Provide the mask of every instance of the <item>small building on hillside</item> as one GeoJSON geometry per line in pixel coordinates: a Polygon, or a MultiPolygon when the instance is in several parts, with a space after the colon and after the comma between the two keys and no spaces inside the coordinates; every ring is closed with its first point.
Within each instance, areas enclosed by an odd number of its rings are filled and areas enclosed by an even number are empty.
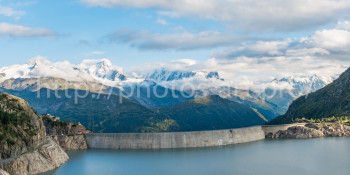
{"type": "Polygon", "coordinates": [[[50,114],[45,114],[41,116],[44,117],[45,117],[49,118],[54,121],[59,121],[60,119],[60,117],[53,116],[50,114]]]}

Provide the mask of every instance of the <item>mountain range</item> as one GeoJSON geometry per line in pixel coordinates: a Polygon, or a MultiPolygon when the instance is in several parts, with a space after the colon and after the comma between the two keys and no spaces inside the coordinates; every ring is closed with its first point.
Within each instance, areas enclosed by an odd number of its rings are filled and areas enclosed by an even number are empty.
{"type": "MultiPolygon", "coordinates": [[[[93,60],[85,60],[78,64],[72,64],[66,61],[64,62],[52,63],[44,59],[40,58],[29,61],[27,64],[16,65],[0,68],[0,90],[4,92],[15,92],[19,96],[25,98],[24,94],[36,92],[43,89],[60,90],[72,89],[77,90],[87,90],[93,93],[107,94],[111,94],[124,97],[140,104],[148,108],[167,107],[184,103],[190,100],[216,95],[225,99],[242,104],[256,111],[266,119],[270,120],[285,113],[290,103],[295,99],[302,95],[318,90],[333,81],[334,77],[321,77],[317,75],[309,76],[290,76],[273,80],[269,84],[273,86],[287,87],[283,89],[278,89],[277,94],[274,88],[267,88],[263,91],[254,91],[247,89],[238,89],[231,86],[228,79],[223,78],[218,71],[198,70],[190,70],[172,69],[168,67],[161,67],[141,73],[139,77],[132,73],[125,73],[122,68],[115,66],[107,59],[93,60]],[[185,85],[203,84],[206,86],[200,87],[188,87],[185,85]]],[[[257,82],[256,87],[263,86],[257,82]]]]}
{"type": "Polygon", "coordinates": [[[158,82],[169,81],[182,80],[188,78],[199,77],[209,79],[213,78],[214,79],[222,80],[222,81],[224,80],[220,78],[218,72],[214,72],[198,71],[181,71],[177,70],[173,71],[170,71],[164,68],[160,68],[162,69],[157,69],[150,73],[147,73],[145,77],[146,80],[153,80],[158,82]]]}
{"type": "Polygon", "coordinates": [[[127,80],[127,76],[122,73],[122,69],[118,67],[112,65],[110,61],[106,59],[96,60],[85,60],[80,63],[76,65],[70,63],[66,61],[57,63],[52,63],[45,59],[41,58],[31,60],[26,64],[19,64],[7,67],[0,68],[0,82],[8,79],[25,78],[59,78],[64,79],[70,81],[77,81],[100,82],[107,83],[124,81],[127,80]]]}

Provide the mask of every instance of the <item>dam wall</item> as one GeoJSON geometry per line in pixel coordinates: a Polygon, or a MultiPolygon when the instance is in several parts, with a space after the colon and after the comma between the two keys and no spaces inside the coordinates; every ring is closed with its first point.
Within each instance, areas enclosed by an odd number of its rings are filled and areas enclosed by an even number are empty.
{"type": "Polygon", "coordinates": [[[158,133],[96,133],[86,134],[86,138],[87,144],[89,148],[123,149],[152,149],[175,148],[190,148],[199,147],[218,146],[242,143],[250,142],[265,139],[265,133],[261,126],[254,127],[242,128],[237,129],[219,130],[208,131],[188,132],[180,132],[158,133]]]}

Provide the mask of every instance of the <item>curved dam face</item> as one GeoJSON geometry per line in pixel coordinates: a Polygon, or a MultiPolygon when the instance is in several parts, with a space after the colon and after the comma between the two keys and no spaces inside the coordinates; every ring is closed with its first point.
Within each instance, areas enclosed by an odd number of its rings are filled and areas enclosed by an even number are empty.
{"type": "Polygon", "coordinates": [[[255,126],[257,127],[242,128],[238,129],[220,130],[207,131],[189,132],[181,132],[159,133],[100,133],[86,134],[86,138],[87,142],[89,148],[96,148],[119,149],[151,149],[174,148],[189,148],[198,147],[217,146],[234,144],[243,143],[265,139],[265,134],[261,126],[255,126]]]}

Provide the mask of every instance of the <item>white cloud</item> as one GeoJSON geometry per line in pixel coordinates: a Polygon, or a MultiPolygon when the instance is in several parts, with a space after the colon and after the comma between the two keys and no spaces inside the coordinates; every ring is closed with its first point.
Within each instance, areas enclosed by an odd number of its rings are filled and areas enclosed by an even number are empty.
{"type": "Polygon", "coordinates": [[[168,22],[164,19],[158,18],[156,21],[156,22],[165,26],[166,25],[168,25],[168,22]]]}
{"type": "Polygon", "coordinates": [[[111,8],[125,7],[134,8],[147,8],[158,9],[161,14],[174,17],[183,16],[198,16],[204,18],[220,21],[230,25],[247,30],[259,31],[263,30],[286,31],[307,29],[311,27],[318,27],[338,19],[347,15],[350,8],[350,1],[346,0],[295,0],[291,1],[279,0],[271,0],[267,1],[255,0],[170,0],[130,0],[126,1],[120,0],[81,0],[81,2],[89,6],[99,6],[111,8]]]}
{"type": "Polygon", "coordinates": [[[26,38],[42,38],[40,37],[49,38],[56,38],[58,35],[54,32],[48,29],[44,28],[33,28],[20,25],[15,25],[7,23],[0,23],[0,38],[6,38],[10,37],[17,38],[21,37],[26,38]]]}
{"type": "Polygon", "coordinates": [[[337,24],[336,28],[340,30],[346,30],[350,31],[350,21],[339,21],[337,24]]]}
{"type": "Polygon", "coordinates": [[[148,63],[141,65],[138,66],[128,71],[131,73],[135,75],[137,75],[137,77],[144,76],[148,73],[149,73],[157,69],[164,68],[171,71],[175,71],[179,70],[184,71],[192,71],[192,66],[198,65],[198,63],[196,60],[188,59],[177,59],[179,60],[174,60],[167,62],[156,62],[148,63]]]}
{"type": "Polygon", "coordinates": [[[131,46],[143,50],[164,50],[168,49],[183,50],[188,50],[208,48],[212,48],[216,47],[233,45],[238,43],[244,40],[248,41],[250,38],[245,37],[241,36],[236,36],[231,34],[227,34],[215,31],[207,31],[196,33],[191,33],[186,31],[182,31],[169,34],[156,33],[152,33],[148,31],[119,30],[112,34],[107,36],[108,41],[110,42],[127,43],[131,46]]]}
{"type": "Polygon", "coordinates": [[[330,55],[330,52],[328,50],[320,48],[299,48],[297,49],[289,49],[285,51],[285,55],[288,56],[302,56],[311,55],[309,56],[318,55],[330,55]]]}
{"type": "Polygon", "coordinates": [[[19,11],[12,9],[14,8],[8,7],[7,7],[0,5],[0,15],[3,15],[9,17],[18,17],[22,16],[26,14],[27,13],[23,11],[19,11]]]}
{"type": "Polygon", "coordinates": [[[350,52],[350,31],[334,29],[329,29],[331,30],[327,30],[317,31],[310,39],[310,41],[314,46],[319,47],[333,51],[341,51],[350,52]]]}
{"type": "Polygon", "coordinates": [[[289,57],[298,57],[305,56],[314,57],[320,59],[332,59],[349,61],[350,49],[350,30],[345,30],[344,25],[348,23],[347,21],[341,23],[343,29],[338,29],[339,25],[334,29],[326,29],[317,31],[309,37],[293,38],[288,38],[283,40],[277,41],[256,41],[255,43],[245,44],[239,47],[228,48],[222,51],[217,52],[213,54],[213,57],[227,59],[235,59],[238,57],[246,56],[247,57],[254,57],[258,59],[262,57],[284,56],[289,57]]]}

